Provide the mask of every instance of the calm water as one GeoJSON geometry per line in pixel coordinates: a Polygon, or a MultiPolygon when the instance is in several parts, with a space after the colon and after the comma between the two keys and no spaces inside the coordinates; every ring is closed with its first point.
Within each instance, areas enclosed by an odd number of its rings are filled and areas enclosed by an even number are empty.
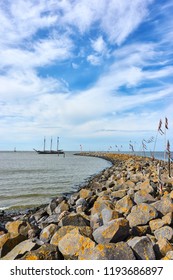
{"type": "Polygon", "coordinates": [[[87,157],[74,156],[72,152],[67,152],[65,158],[61,154],[60,156],[54,155],[39,155],[34,152],[0,152],[0,209],[14,209],[29,208],[38,205],[48,203],[50,202],[51,198],[55,197],[63,193],[71,192],[78,188],[79,185],[85,182],[91,176],[101,171],[106,168],[111,166],[111,164],[103,159],[87,157]]]}

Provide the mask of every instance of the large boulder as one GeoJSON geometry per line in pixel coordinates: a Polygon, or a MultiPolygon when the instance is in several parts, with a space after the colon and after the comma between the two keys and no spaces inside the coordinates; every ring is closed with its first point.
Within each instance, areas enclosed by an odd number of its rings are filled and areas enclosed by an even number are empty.
{"type": "Polygon", "coordinates": [[[66,226],[70,225],[75,226],[88,226],[90,225],[90,221],[85,216],[80,214],[81,213],[72,213],[68,215],[64,217],[63,217],[59,223],[59,226],[66,226]]]}
{"type": "Polygon", "coordinates": [[[159,239],[155,245],[155,250],[159,259],[165,256],[166,256],[166,255],[169,251],[173,251],[173,245],[165,238],[159,238],[159,239]]]}
{"type": "Polygon", "coordinates": [[[155,254],[153,247],[152,241],[146,236],[141,236],[143,237],[135,237],[127,242],[128,244],[132,249],[133,250],[135,255],[137,259],[142,260],[154,260],[156,259],[155,254]]]}
{"type": "Polygon", "coordinates": [[[135,193],[134,196],[134,201],[136,204],[145,203],[151,203],[155,201],[155,198],[150,194],[148,192],[145,188],[144,190],[140,190],[135,193]]]}
{"type": "Polygon", "coordinates": [[[94,240],[98,243],[115,243],[121,241],[122,241],[129,236],[129,225],[128,221],[124,218],[120,218],[111,221],[104,225],[96,229],[93,233],[94,240]]]}
{"type": "Polygon", "coordinates": [[[25,254],[21,259],[24,260],[62,260],[63,258],[61,254],[58,249],[58,247],[51,244],[45,244],[36,250],[31,251],[25,254]]]}
{"type": "Polygon", "coordinates": [[[128,219],[131,228],[138,225],[144,225],[148,223],[149,221],[154,219],[157,218],[158,214],[156,209],[152,206],[145,203],[141,203],[141,204],[133,206],[131,210],[131,212],[127,217],[127,221],[128,219]]]}
{"type": "Polygon", "coordinates": [[[86,236],[92,239],[92,229],[90,227],[86,226],[87,227],[83,226],[82,227],[68,226],[64,226],[60,228],[54,233],[54,234],[51,239],[50,244],[52,244],[56,246],[58,246],[59,242],[65,235],[69,233],[73,230],[77,228],[78,229],[81,231],[79,232],[86,236]]]}
{"type": "Polygon", "coordinates": [[[1,259],[4,260],[14,260],[20,258],[27,252],[35,248],[38,248],[37,244],[32,241],[33,240],[27,239],[29,240],[26,240],[22,242],[17,245],[7,254],[1,259]]]}
{"type": "Polygon", "coordinates": [[[41,240],[46,243],[50,241],[51,238],[58,229],[58,226],[54,224],[51,224],[49,225],[42,230],[40,234],[40,240],[41,240]]]}
{"type": "Polygon", "coordinates": [[[73,260],[78,259],[79,254],[86,248],[91,248],[92,250],[95,246],[95,242],[93,242],[90,238],[85,236],[80,228],[74,228],[76,229],[72,230],[63,237],[62,237],[58,243],[58,247],[65,259],[71,259],[73,260]]]}
{"type": "Polygon", "coordinates": [[[92,248],[86,248],[79,253],[79,260],[134,260],[136,259],[133,253],[133,252],[126,242],[119,242],[115,244],[114,243],[108,244],[98,244],[96,247],[92,248]]]}
{"type": "Polygon", "coordinates": [[[3,257],[8,253],[17,245],[21,242],[27,239],[26,238],[24,235],[20,235],[20,234],[14,237],[12,237],[11,238],[10,233],[6,233],[8,234],[3,234],[5,235],[0,236],[0,256],[3,257]]]}
{"type": "Polygon", "coordinates": [[[169,195],[165,196],[164,196],[160,199],[162,200],[156,201],[158,202],[152,203],[152,204],[162,216],[165,215],[170,212],[173,212],[173,201],[169,196],[169,195]]]}
{"type": "Polygon", "coordinates": [[[161,239],[159,238],[164,238],[168,240],[173,240],[173,231],[172,227],[168,226],[163,226],[165,227],[162,227],[154,231],[154,234],[157,240],[161,239]]]}
{"type": "Polygon", "coordinates": [[[121,199],[116,202],[115,206],[115,210],[125,215],[129,214],[129,213],[131,209],[134,205],[133,201],[129,195],[127,195],[125,196],[121,199]]]}

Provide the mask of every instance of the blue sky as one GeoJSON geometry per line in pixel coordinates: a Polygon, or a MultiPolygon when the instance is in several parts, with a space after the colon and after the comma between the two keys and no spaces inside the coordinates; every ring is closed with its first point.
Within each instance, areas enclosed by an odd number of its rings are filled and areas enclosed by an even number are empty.
{"type": "MultiPolygon", "coordinates": [[[[10,150],[15,147],[19,150],[31,150],[35,148],[41,149],[43,145],[43,139],[46,135],[48,149],[51,137],[60,137],[61,148],[65,150],[79,150],[81,144],[84,150],[107,150],[111,146],[113,151],[121,146],[123,150],[129,150],[129,140],[133,144],[136,150],[140,150],[142,140],[156,137],[159,120],[163,119],[163,130],[165,117],[168,117],[169,125],[166,136],[173,145],[173,19],[173,0],[162,1],[156,0],[62,0],[0,0],[0,132],[0,150],[10,150]]],[[[158,134],[156,150],[164,150],[165,137],[158,134]]],[[[153,143],[147,145],[148,150],[153,150],[153,143]]]]}

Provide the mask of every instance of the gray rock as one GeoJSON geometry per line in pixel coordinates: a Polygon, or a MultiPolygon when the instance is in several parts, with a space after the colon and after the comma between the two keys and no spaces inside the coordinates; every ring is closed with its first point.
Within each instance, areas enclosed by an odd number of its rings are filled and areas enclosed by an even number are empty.
{"type": "Polygon", "coordinates": [[[122,241],[129,236],[129,224],[127,220],[123,218],[119,218],[111,221],[104,225],[96,229],[93,233],[94,240],[98,243],[115,243],[121,241],[122,241]]]}
{"type": "Polygon", "coordinates": [[[165,226],[163,227],[158,229],[154,231],[154,234],[158,241],[160,238],[164,238],[168,240],[172,240],[173,238],[173,229],[169,226],[165,226]]]}
{"type": "Polygon", "coordinates": [[[148,237],[144,236],[140,237],[135,237],[127,242],[128,244],[133,250],[137,259],[140,260],[154,260],[156,259],[155,254],[153,247],[153,245],[151,241],[148,237]]]}

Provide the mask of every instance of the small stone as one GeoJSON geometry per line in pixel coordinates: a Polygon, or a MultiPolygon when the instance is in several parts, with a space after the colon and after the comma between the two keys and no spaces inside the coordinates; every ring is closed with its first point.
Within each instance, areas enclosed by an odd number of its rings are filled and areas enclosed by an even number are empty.
{"type": "Polygon", "coordinates": [[[135,237],[127,242],[128,244],[133,250],[137,259],[140,260],[154,260],[156,259],[154,251],[152,242],[151,241],[148,237],[144,236],[140,237],[135,237]]]}
{"type": "Polygon", "coordinates": [[[69,206],[67,202],[64,200],[54,209],[54,213],[59,214],[65,211],[68,211],[69,210],[69,206]]]}
{"type": "Polygon", "coordinates": [[[117,190],[119,191],[115,191],[111,193],[111,197],[114,198],[118,199],[122,198],[127,194],[127,190],[117,190]]]}
{"type": "Polygon", "coordinates": [[[91,190],[87,189],[81,189],[79,193],[80,197],[81,198],[85,199],[90,197],[94,194],[93,193],[91,190]]]}

